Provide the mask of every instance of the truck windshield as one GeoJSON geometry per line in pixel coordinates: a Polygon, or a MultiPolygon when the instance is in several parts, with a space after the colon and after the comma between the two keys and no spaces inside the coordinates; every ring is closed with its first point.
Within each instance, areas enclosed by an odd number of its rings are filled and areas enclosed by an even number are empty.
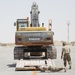
{"type": "Polygon", "coordinates": [[[22,22],[18,23],[18,25],[19,29],[21,27],[27,27],[27,23],[23,22],[25,23],[22,22]]]}

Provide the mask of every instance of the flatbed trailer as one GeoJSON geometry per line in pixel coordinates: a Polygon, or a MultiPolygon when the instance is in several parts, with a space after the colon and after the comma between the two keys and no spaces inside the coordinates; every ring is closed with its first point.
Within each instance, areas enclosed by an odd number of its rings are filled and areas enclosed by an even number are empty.
{"type": "Polygon", "coordinates": [[[27,70],[40,70],[40,66],[46,66],[45,61],[47,62],[47,66],[50,66],[55,67],[55,65],[54,61],[49,59],[50,60],[44,59],[40,60],[42,59],[37,60],[39,59],[33,60],[35,59],[29,60],[24,60],[22,59],[17,61],[16,70],[15,68],[16,71],[27,70]]]}

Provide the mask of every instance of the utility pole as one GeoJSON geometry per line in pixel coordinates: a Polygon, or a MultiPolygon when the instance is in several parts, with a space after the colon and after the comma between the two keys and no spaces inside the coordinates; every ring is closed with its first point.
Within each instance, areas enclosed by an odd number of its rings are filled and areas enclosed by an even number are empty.
{"type": "Polygon", "coordinates": [[[68,44],[69,42],[69,29],[70,21],[68,19],[67,23],[68,27],[68,36],[67,34],[68,44]]]}

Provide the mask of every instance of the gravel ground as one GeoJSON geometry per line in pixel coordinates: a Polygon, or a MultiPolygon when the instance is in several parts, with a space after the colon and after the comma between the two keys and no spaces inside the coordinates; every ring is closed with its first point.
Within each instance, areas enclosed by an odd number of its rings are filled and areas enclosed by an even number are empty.
{"type": "MultiPolygon", "coordinates": [[[[32,71],[15,71],[16,62],[13,58],[13,51],[14,47],[0,47],[0,75],[34,75],[34,72],[32,71]]],[[[61,75],[59,74],[64,75],[74,75],[75,71],[75,47],[71,47],[71,51],[72,63],[72,68],[73,69],[69,70],[67,65],[67,72],[64,72],[63,70],[59,72],[50,72],[48,71],[44,72],[36,71],[36,75],[61,75]]],[[[63,66],[63,62],[60,58],[61,51],[61,47],[59,46],[55,48],[57,48],[57,59],[54,60],[57,67],[62,67],[63,66]]]]}

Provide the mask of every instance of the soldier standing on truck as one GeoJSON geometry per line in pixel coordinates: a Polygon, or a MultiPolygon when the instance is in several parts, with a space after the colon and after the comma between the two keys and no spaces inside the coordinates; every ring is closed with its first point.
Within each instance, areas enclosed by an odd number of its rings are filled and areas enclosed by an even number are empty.
{"type": "Polygon", "coordinates": [[[71,69],[71,59],[70,52],[71,52],[69,47],[65,45],[67,44],[65,43],[61,44],[63,45],[61,56],[61,60],[63,57],[65,71],[66,73],[66,69],[67,63],[67,61],[69,65],[69,69],[71,69]]]}

